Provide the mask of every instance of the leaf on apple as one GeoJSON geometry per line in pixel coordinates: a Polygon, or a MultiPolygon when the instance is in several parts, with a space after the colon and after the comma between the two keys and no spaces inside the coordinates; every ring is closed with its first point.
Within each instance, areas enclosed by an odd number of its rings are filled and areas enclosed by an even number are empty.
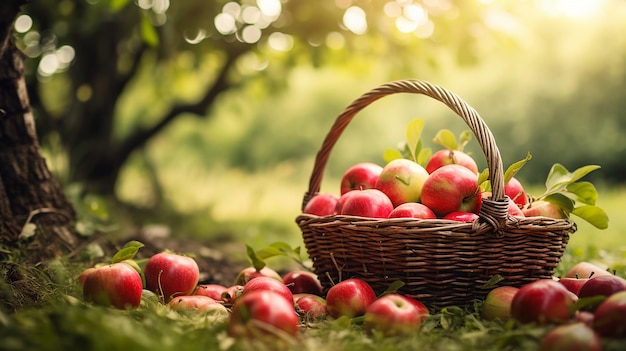
{"type": "Polygon", "coordinates": [[[144,247],[144,244],[138,241],[129,241],[114,255],[112,259],[112,263],[116,263],[124,261],[133,259],[137,253],[140,248],[144,247]]]}

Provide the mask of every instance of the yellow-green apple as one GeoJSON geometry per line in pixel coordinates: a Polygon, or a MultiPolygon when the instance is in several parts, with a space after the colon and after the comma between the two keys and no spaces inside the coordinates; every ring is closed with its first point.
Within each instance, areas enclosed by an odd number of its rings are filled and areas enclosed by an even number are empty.
{"type": "Polygon", "coordinates": [[[377,189],[366,189],[364,190],[355,190],[348,193],[349,195],[342,207],[341,214],[345,215],[375,218],[387,218],[389,214],[394,208],[394,207],[390,199],[384,193],[377,189]]]}
{"type": "Polygon", "coordinates": [[[505,195],[512,199],[514,203],[518,205],[519,208],[523,208],[528,202],[527,195],[523,186],[519,180],[513,177],[505,184],[504,191],[505,195]]]}
{"type": "Polygon", "coordinates": [[[527,217],[535,217],[540,216],[552,218],[557,219],[563,219],[567,218],[565,212],[557,205],[547,201],[540,200],[529,203],[528,206],[522,209],[523,214],[527,217]]]}
{"type": "Polygon", "coordinates": [[[321,194],[314,195],[305,206],[302,212],[306,214],[311,214],[319,216],[328,216],[333,215],[337,213],[337,209],[339,197],[338,195],[330,193],[319,193],[321,194]]]}
{"type": "Polygon", "coordinates": [[[611,295],[598,306],[594,313],[593,327],[602,337],[617,338],[622,338],[626,337],[626,291],[622,291],[611,295]]]}
{"type": "Polygon", "coordinates": [[[511,303],[511,316],[516,320],[522,323],[535,323],[542,325],[557,323],[564,323],[570,320],[572,316],[571,308],[574,303],[570,291],[566,289],[563,285],[552,279],[539,279],[520,287],[518,292],[515,295],[511,303]]]}
{"type": "Polygon", "coordinates": [[[539,348],[540,351],[602,351],[602,344],[600,336],[590,327],[583,323],[570,323],[572,324],[559,325],[549,331],[542,337],[539,348]]]}
{"type": "Polygon", "coordinates": [[[436,215],[428,207],[421,203],[413,202],[408,202],[399,205],[393,209],[387,218],[408,218],[431,219],[435,219],[436,215]]]}
{"type": "Polygon", "coordinates": [[[451,164],[439,168],[429,175],[424,184],[421,196],[421,202],[432,210],[438,217],[442,217],[451,212],[469,212],[478,213],[482,203],[482,197],[480,189],[477,183],[478,179],[477,174],[462,166],[455,164],[451,164]]]}
{"type": "Polygon", "coordinates": [[[185,311],[204,312],[214,311],[217,313],[227,313],[228,311],[224,305],[217,300],[211,298],[207,296],[199,295],[185,295],[183,296],[178,296],[172,299],[168,304],[171,308],[179,312],[185,311]]]}
{"type": "Polygon", "coordinates": [[[188,256],[165,252],[161,252],[150,257],[146,263],[144,270],[144,274],[147,288],[157,294],[164,302],[168,302],[174,297],[184,295],[189,295],[194,291],[198,284],[199,278],[199,267],[195,260],[188,256]]]}
{"type": "Polygon", "coordinates": [[[511,306],[513,298],[519,290],[519,288],[512,286],[499,286],[489,291],[484,301],[481,312],[482,317],[487,320],[492,320],[499,319],[503,321],[511,319],[511,306]]]}
{"type": "Polygon", "coordinates": [[[222,301],[222,294],[228,289],[224,286],[219,284],[201,284],[196,287],[192,295],[206,296],[218,301],[222,301]]]}
{"type": "Polygon", "coordinates": [[[317,295],[305,293],[303,294],[299,294],[294,296],[295,300],[296,311],[301,315],[308,318],[315,319],[325,317],[327,314],[327,309],[326,300],[322,297],[317,295]]]}
{"type": "Polygon", "coordinates": [[[270,277],[282,282],[282,276],[278,272],[271,268],[265,265],[262,269],[257,269],[252,266],[248,267],[244,268],[240,271],[236,277],[233,285],[245,285],[249,281],[255,278],[260,277],[270,277]]]}
{"type": "Polygon", "coordinates": [[[240,337],[257,338],[277,337],[282,338],[286,335],[297,336],[299,329],[299,318],[296,312],[293,301],[288,301],[283,297],[275,292],[270,290],[256,290],[243,295],[235,300],[227,327],[227,331],[230,336],[236,338],[240,337]]]}
{"type": "Polygon", "coordinates": [[[425,305],[413,298],[395,293],[391,293],[380,297],[367,307],[364,316],[364,329],[369,332],[377,331],[380,332],[385,336],[411,336],[417,334],[429,313],[425,305]]]}
{"type": "Polygon", "coordinates": [[[139,273],[130,265],[123,262],[108,265],[95,268],[89,268],[84,271],[79,279],[81,282],[83,293],[83,297],[86,301],[105,306],[112,306],[121,309],[136,308],[140,304],[143,290],[142,279],[139,273]]]}
{"type": "Polygon", "coordinates": [[[251,280],[244,285],[242,290],[241,297],[254,291],[262,290],[267,291],[271,291],[284,298],[293,304],[293,294],[285,284],[273,278],[267,277],[258,277],[251,280]]]}
{"type": "Polygon", "coordinates": [[[383,168],[378,164],[370,162],[361,162],[363,163],[358,163],[350,167],[343,175],[340,184],[340,196],[352,190],[361,190],[373,188],[383,168]]]}
{"type": "Polygon", "coordinates": [[[323,292],[323,288],[316,274],[310,271],[302,270],[293,270],[288,272],[283,275],[283,281],[286,286],[290,289],[293,294],[307,293],[322,296],[323,292]]]}
{"type": "Polygon", "coordinates": [[[591,278],[595,277],[608,275],[612,275],[607,269],[593,263],[585,261],[581,261],[576,264],[569,269],[563,277],[574,278],[578,277],[581,278],[591,278]]]}
{"type": "Polygon", "coordinates": [[[329,289],[326,295],[326,301],[328,313],[332,317],[337,318],[341,316],[353,317],[362,316],[365,312],[368,306],[372,304],[376,299],[376,295],[373,289],[368,283],[361,279],[357,278],[350,278],[336,284],[329,289]]]}
{"type": "Polygon", "coordinates": [[[428,173],[433,173],[437,169],[447,165],[453,164],[457,164],[467,168],[467,169],[471,170],[474,174],[478,174],[478,168],[476,163],[474,159],[466,153],[458,150],[454,150],[444,149],[445,150],[440,150],[434,153],[429,160],[425,168],[428,173]]]}
{"type": "Polygon", "coordinates": [[[442,217],[442,219],[451,220],[459,222],[473,222],[479,218],[478,214],[472,212],[468,212],[457,211],[449,213],[442,217]]]}
{"type": "MultiPolygon", "coordinates": [[[[626,291],[626,279],[615,275],[608,275],[604,276],[600,276],[589,279],[581,288],[578,294],[579,298],[589,298],[597,296],[609,297],[615,293],[623,291],[626,291]]],[[[594,311],[599,304],[592,301],[583,309],[594,311]]]]}
{"type": "Polygon", "coordinates": [[[394,207],[406,202],[419,202],[421,197],[422,187],[429,174],[422,166],[415,162],[408,159],[394,159],[385,165],[382,170],[375,185],[375,189],[379,190],[386,194],[391,201],[394,207]]]}

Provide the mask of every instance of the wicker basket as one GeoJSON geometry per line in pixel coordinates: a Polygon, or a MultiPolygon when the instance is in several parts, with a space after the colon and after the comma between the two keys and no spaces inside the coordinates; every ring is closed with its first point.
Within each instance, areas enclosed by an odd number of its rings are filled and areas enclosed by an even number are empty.
{"type": "Polygon", "coordinates": [[[441,87],[420,80],[402,80],[384,84],[364,94],[347,107],[337,118],[318,152],[310,180],[308,192],[304,196],[302,207],[319,191],[323,173],[331,150],[345,128],[358,112],[373,102],[385,96],[397,93],[412,93],[426,95],[445,104],[464,120],[476,137],[486,158],[492,185],[492,198],[484,200],[478,219],[475,223],[463,223],[440,219],[426,220],[404,218],[376,219],[339,215],[322,217],[308,214],[299,215],[296,221],[302,231],[304,242],[315,272],[326,290],[334,283],[353,277],[361,278],[368,282],[379,295],[398,279],[406,284],[398,291],[432,306],[466,305],[477,299],[482,299],[492,287],[484,286],[493,276],[500,275],[503,279],[498,285],[520,286],[534,280],[551,277],[563,254],[570,236],[577,228],[570,220],[539,217],[513,218],[507,214],[508,201],[504,194],[504,182],[502,160],[491,131],[473,108],[456,95],[441,87]]]}

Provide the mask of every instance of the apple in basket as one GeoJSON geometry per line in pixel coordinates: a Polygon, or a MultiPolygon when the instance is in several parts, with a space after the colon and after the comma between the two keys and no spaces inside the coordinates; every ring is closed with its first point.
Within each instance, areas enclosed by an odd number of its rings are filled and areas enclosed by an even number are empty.
{"type": "Polygon", "coordinates": [[[398,206],[389,214],[388,218],[408,218],[431,219],[435,219],[436,215],[432,211],[431,209],[421,203],[413,202],[407,202],[398,206]]]}
{"type": "Polygon", "coordinates": [[[321,193],[313,196],[305,206],[302,212],[306,214],[311,214],[319,216],[327,216],[331,215],[336,214],[339,198],[336,194],[328,193],[321,193]]]}
{"type": "Polygon", "coordinates": [[[478,169],[477,164],[473,158],[466,153],[458,150],[443,149],[445,150],[440,150],[434,153],[429,160],[425,168],[428,173],[431,174],[437,169],[447,165],[453,164],[457,164],[467,168],[473,172],[473,173],[478,174],[478,169]]]}
{"type": "Polygon", "coordinates": [[[522,209],[523,214],[527,217],[531,217],[540,216],[552,218],[557,219],[566,219],[567,217],[563,211],[558,205],[551,203],[547,201],[539,200],[531,203],[526,207],[522,209]]]}
{"type": "Polygon", "coordinates": [[[373,188],[383,168],[377,164],[369,162],[362,162],[354,165],[346,170],[342,177],[340,184],[340,196],[352,190],[361,190],[373,188]]]}
{"type": "Polygon", "coordinates": [[[523,208],[528,202],[527,195],[523,186],[519,180],[513,177],[505,184],[504,191],[505,195],[507,195],[512,201],[520,207],[518,208],[523,208]]]}
{"type": "Polygon", "coordinates": [[[384,166],[374,187],[387,195],[395,207],[403,203],[412,202],[418,202],[421,197],[422,188],[426,180],[429,176],[428,172],[419,164],[408,159],[401,158],[392,160],[384,166]]]}
{"type": "Polygon", "coordinates": [[[374,218],[387,218],[388,216],[394,208],[394,207],[390,199],[384,193],[377,189],[367,189],[363,190],[354,190],[343,195],[349,195],[345,198],[345,202],[341,206],[341,215],[347,215],[374,218]]]}
{"type": "Polygon", "coordinates": [[[421,202],[430,208],[434,213],[440,217],[452,212],[469,212],[478,213],[482,203],[482,197],[480,189],[478,185],[478,175],[462,165],[450,164],[439,168],[429,175],[424,184],[421,196],[421,202]]]}

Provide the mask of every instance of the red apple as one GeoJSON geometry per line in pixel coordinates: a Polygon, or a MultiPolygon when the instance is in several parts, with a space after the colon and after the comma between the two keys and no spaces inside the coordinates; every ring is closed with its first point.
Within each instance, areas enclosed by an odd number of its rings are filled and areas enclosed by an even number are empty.
{"type": "Polygon", "coordinates": [[[119,309],[136,308],[140,304],[143,290],[142,279],[139,273],[130,265],[123,262],[119,262],[105,266],[85,270],[79,279],[82,281],[83,296],[86,301],[105,306],[113,306],[119,309]]]}
{"type": "Polygon", "coordinates": [[[387,218],[393,209],[393,205],[390,199],[382,191],[375,189],[367,189],[365,190],[356,190],[348,194],[350,194],[343,205],[341,213],[343,215],[366,217],[373,218],[387,218]]]}
{"type": "Polygon", "coordinates": [[[286,286],[290,289],[293,294],[307,293],[322,296],[323,292],[323,288],[317,277],[315,273],[308,271],[299,270],[295,270],[287,273],[283,276],[283,281],[286,286]]]}
{"type": "Polygon", "coordinates": [[[511,317],[511,306],[513,298],[519,290],[519,288],[511,286],[500,286],[491,290],[487,295],[483,304],[481,314],[484,319],[491,320],[499,319],[503,321],[509,320],[511,317]]]}
{"type": "Polygon", "coordinates": [[[369,162],[362,162],[354,165],[347,170],[342,177],[340,185],[340,196],[352,190],[361,190],[374,188],[377,180],[383,168],[377,164],[369,162]]]}
{"type": "Polygon", "coordinates": [[[190,295],[197,286],[199,278],[199,269],[198,265],[194,259],[190,257],[172,253],[162,252],[154,255],[148,260],[144,268],[144,272],[147,288],[157,294],[163,301],[167,302],[175,296],[190,295]]]}
{"type": "Polygon", "coordinates": [[[590,327],[583,323],[573,323],[571,324],[559,325],[544,335],[541,341],[539,349],[541,351],[602,351],[602,344],[599,335],[590,327]]]}
{"type": "MultiPolygon", "coordinates": [[[[613,275],[608,275],[604,276],[600,276],[589,279],[581,288],[578,295],[581,298],[590,298],[596,296],[601,296],[608,297],[618,292],[626,291],[626,279],[613,275]]],[[[584,308],[593,311],[599,305],[596,303],[591,303],[584,308]]]]}
{"type": "Polygon", "coordinates": [[[564,277],[573,278],[591,278],[605,275],[612,275],[608,270],[600,266],[586,261],[583,261],[576,264],[570,268],[567,272],[564,277]]]}
{"type": "Polygon", "coordinates": [[[526,207],[522,209],[523,214],[527,217],[535,217],[540,216],[557,219],[563,219],[567,218],[566,214],[563,211],[558,205],[545,201],[541,200],[539,201],[535,201],[531,203],[526,207]]]}
{"type": "Polygon", "coordinates": [[[536,323],[542,325],[553,323],[563,323],[569,321],[572,316],[571,309],[573,302],[569,292],[563,285],[552,279],[540,279],[522,286],[513,298],[511,305],[511,316],[518,321],[522,323],[536,323]]]}
{"type": "Polygon", "coordinates": [[[621,291],[610,296],[599,305],[595,311],[594,316],[593,327],[602,337],[618,338],[622,338],[626,337],[626,291],[621,291]]]}
{"type": "Polygon", "coordinates": [[[370,285],[366,282],[357,278],[351,278],[340,282],[330,288],[326,295],[327,308],[329,315],[335,318],[342,316],[353,317],[362,316],[370,304],[376,300],[376,294],[370,285]]]}
{"type": "Polygon", "coordinates": [[[234,285],[245,285],[249,281],[255,278],[260,277],[270,277],[282,282],[282,277],[279,273],[267,266],[265,266],[259,270],[252,266],[250,266],[241,270],[238,274],[234,281],[234,285]]]}
{"type": "Polygon", "coordinates": [[[374,187],[386,194],[391,201],[394,207],[406,202],[419,202],[421,195],[423,185],[429,174],[423,167],[415,162],[408,159],[394,159],[384,166],[374,187]]]}
{"type": "Polygon", "coordinates": [[[519,180],[513,177],[505,184],[504,191],[505,195],[509,197],[516,204],[517,204],[520,209],[524,207],[528,202],[527,195],[522,185],[519,180]]]}
{"type": "Polygon", "coordinates": [[[575,321],[578,322],[583,323],[591,327],[593,327],[593,322],[595,317],[593,312],[581,310],[577,310],[575,314],[575,321]]]}
{"type": "Polygon", "coordinates": [[[312,214],[318,216],[329,216],[337,213],[337,208],[338,204],[339,196],[331,193],[321,193],[312,197],[303,209],[303,213],[308,214],[312,214]]]}
{"type": "Polygon", "coordinates": [[[436,215],[426,206],[420,203],[414,202],[406,202],[408,203],[401,204],[393,209],[387,218],[408,218],[431,219],[435,219],[436,215]]]}
{"type": "Polygon", "coordinates": [[[243,286],[235,284],[226,288],[226,291],[223,292],[221,296],[221,300],[225,303],[229,304],[233,304],[236,299],[240,296],[241,296],[243,290],[243,286]]]}
{"type": "Polygon", "coordinates": [[[221,303],[207,296],[199,295],[188,295],[186,296],[178,296],[172,299],[168,304],[171,308],[179,312],[186,311],[201,312],[205,312],[214,311],[218,313],[227,313],[228,311],[225,306],[221,303]]]}
{"type": "Polygon", "coordinates": [[[361,190],[352,190],[340,196],[337,206],[337,213],[340,214],[342,213],[344,204],[350,196],[360,191],[361,190]]]}
{"type": "Polygon", "coordinates": [[[206,296],[218,301],[222,301],[222,294],[227,291],[227,287],[217,284],[202,284],[197,286],[193,293],[195,295],[206,296]]]}
{"type": "Polygon", "coordinates": [[[243,295],[235,301],[227,327],[228,334],[232,337],[263,338],[269,336],[274,336],[281,338],[286,335],[297,336],[299,328],[299,319],[294,307],[293,301],[288,301],[275,292],[268,290],[257,290],[243,295]]]}
{"type": "Polygon", "coordinates": [[[479,218],[478,214],[471,212],[466,212],[457,211],[449,213],[442,217],[442,219],[451,220],[461,222],[473,222],[479,218]]]}
{"type": "Polygon", "coordinates": [[[428,309],[420,302],[412,298],[395,293],[391,293],[380,297],[368,306],[364,315],[364,330],[371,332],[375,330],[381,332],[385,336],[411,336],[416,334],[423,324],[428,313],[428,309]]]}
{"type": "Polygon", "coordinates": [[[421,202],[432,210],[437,216],[442,217],[449,213],[458,211],[478,213],[481,207],[482,199],[480,189],[477,183],[477,175],[465,167],[455,164],[451,164],[437,169],[427,178],[423,186],[421,202]]]}
{"type": "Polygon", "coordinates": [[[436,170],[444,166],[452,164],[456,164],[465,167],[471,171],[475,174],[478,174],[478,169],[477,165],[475,161],[472,157],[465,153],[461,151],[457,150],[450,150],[446,149],[444,150],[440,150],[434,153],[429,160],[426,166],[426,169],[429,174],[431,174],[436,170]]]}
{"type": "Polygon", "coordinates": [[[293,304],[293,294],[285,284],[273,278],[269,277],[258,277],[251,280],[243,286],[242,296],[255,291],[262,290],[267,291],[271,291],[284,298],[293,304]]]}
{"type": "Polygon", "coordinates": [[[305,293],[296,295],[295,299],[295,303],[296,309],[298,313],[305,317],[314,319],[323,317],[327,315],[327,309],[326,300],[322,297],[317,295],[305,293]]]}
{"type": "Polygon", "coordinates": [[[559,279],[558,278],[558,282],[565,286],[567,289],[579,297],[579,293],[582,287],[589,279],[590,278],[573,278],[563,277],[559,279]]]}

